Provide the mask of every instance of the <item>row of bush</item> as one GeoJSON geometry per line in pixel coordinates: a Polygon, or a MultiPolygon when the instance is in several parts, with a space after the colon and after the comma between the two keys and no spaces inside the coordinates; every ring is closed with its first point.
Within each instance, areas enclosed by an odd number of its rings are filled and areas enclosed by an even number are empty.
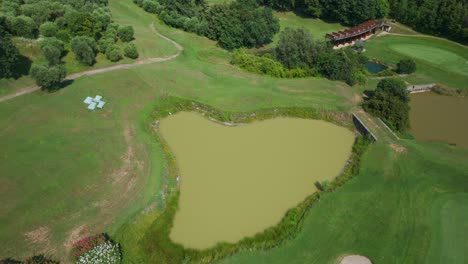
{"type": "MultiPolygon", "coordinates": [[[[162,144],[169,162],[168,168],[170,177],[174,179],[166,194],[167,201],[165,210],[160,217],[152,223],[141,240],[142,250],[146,253],[145,257],[149,263],[210,263],[214,261],[243,250],[249,250],[266,249],[278,246],[286,240],[293,238],[301,230],[303,221],[309,209],[317,199],[319,199],[323,192],[317,192],[310,196],[296,207],[288,211],[281,222],[276,226],[272,227],[253,237],[246,238],[235,244],[221,243],[211,249],[203,250],[186,249],[182,246],[171,241],[169,235],[178,205],[179,193],[175,179],[178,175],[175,159],[163,139],[155,132],[155,137],[162,144]]],[[[247,123],[282,116],[291,116],[295,117],[321,119],[352,127],[351,118],[348,113],[344,119],[342,113],[330,111],[294,107],[288,108],[265,109],[251,113],[236,113],[221,111],[199,103],[174,97],[168,97],[158,101],[156,108],[153,112],[152,118],[159,120],[169,115],[182,111],[196,111],[220,122],[230,122],[247,123]]],[[[353,148],[353,153],[342,175],[332,182],[327,191],[331,191],[340,186],[350,178],[358,173],[360,158],[370,141],[362,137],[358,137],[353,148]]]]}
{"type": "Polygon", "coordinates": [[[240,51],[235,53],[231,62],[248,71],[284,78],[294,78],[320,75],[332,80],[340,80],[344,81],[350,85],[361,84],[366,81],[366,72],[364,66],[367,61],[367,58],[351,49],[334,50],[332,46],[322,41],[314,40],[310,32],[303,28],[296,29],[286,28],[280,35],[280,39],[276,47],[259,56],[240,51]]]}
{"type": "Polygon", "coordinates": [[[310,68],[300,68],[288,69],[284,67],[281,63],[274,59],[272,55],[268,53],[261,56],[254,55],[246,52],[242,50],[237,50],[234,54],[230,63],[234,64],[247,71],[259,74],[264,74],[275,77],[284,78],[299,78],[313,76],[318,76],[318,72],[314,69],[310,68]]]}

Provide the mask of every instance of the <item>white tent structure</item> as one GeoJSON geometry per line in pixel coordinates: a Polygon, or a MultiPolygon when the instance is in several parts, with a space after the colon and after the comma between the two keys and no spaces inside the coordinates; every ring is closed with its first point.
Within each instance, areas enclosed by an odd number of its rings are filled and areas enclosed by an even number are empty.
{"type": "Polygon", "coordinates": [[[87,109],[91,110],[95,110],[97,106],[97,108],[102,109],[106,103],[107,102],[102,101],[102,98],[104,98],[100,95],[96,95],[94,98],[92,97],[87,96],[83,102],[88,105],[87,109]]]}

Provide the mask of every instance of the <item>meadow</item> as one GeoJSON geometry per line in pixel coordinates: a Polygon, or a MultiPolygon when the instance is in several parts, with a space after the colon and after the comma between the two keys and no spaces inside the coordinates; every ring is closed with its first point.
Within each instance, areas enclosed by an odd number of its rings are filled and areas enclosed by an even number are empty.
{"type": "MultiPolygon", "coordinates": [[[[122,245],[125,263],[140,263],[145,260],[148,237],[158,238],[150,227],[156,225],[165,205],[159,194],[164,189],[168,172],[168,161],[160,142],[154,138],[151,116],[160,99],[170,95],[197,101],[226,111],[247,112],[276,107],[303,107],[348,112],[356,110],[361,88],[320,78],[278,79],[244,72],[229,64],[231,54],[217,47],[213,41],[160,24],[155,16],[144,12],[130,1],[110,0],[110,7],[116,22],[134,25],[137,44],[143,57],[167,56],[176,52],[175,48],[152,32],[150,25],[153,21],[158,31],[181,44],[185,51],[175,60],[79,78],[65,88],[52,93],[40,91],[0,103],[0,201],[0,257],[23,257],[41,252],[66,260],[72,241],[84,236],[104,231],[122,245]],[[103,95],[107,105],[102,111],[89,112],[82,102],[85,96],[103,95]]],[[[463,263],[466,246],[467,220],[468,150],[443,143],[425,143],[414,140],[392,141],[387,137],[369,148],[363,157],[359,175],[334,192],[325,194],[314,204],[304,220],[303,229],[295,238],[272,250],[240,253],[221,261],[227,263],[299,263],[334,263],[342,255],[354,253],[368,256],[377,263],[463,263]]],[[[371,39],[366,46],[369,54],[391,63],[409,54],[392,49],[392,45],[404,43],[429,46],[457,55],[444,64],[459,63],[459,57],[467,59],[465,49],[449,42],[430,38],[386,36],[371,39]]],[[[426,55],[416,54],[419,71],[406,79],[415,83],[436,81],[448,86],[464,88],[466,75],[433,63],[426,55]]],[[[12,82],[17,90],[22,83],[12,82]]],[[[379,136],[385,132],[377,131],[379,136]]]]}

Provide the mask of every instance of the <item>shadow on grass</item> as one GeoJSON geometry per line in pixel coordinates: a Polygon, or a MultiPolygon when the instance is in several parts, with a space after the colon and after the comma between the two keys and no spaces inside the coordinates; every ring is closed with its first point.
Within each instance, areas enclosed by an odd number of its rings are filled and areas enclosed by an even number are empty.
{"type": "Polygon", "coordinates": [[[18,59],[18,60],[13,68],[13,72],[11,77],[12,77],[16,80],[23,76],[28,75],[32,64],[32,62],[28,57],[21,55],[20,55],[18,59]]]}
{"type": "Polygon", "coordinates": [[[48,88],[42,88],[42,90],[46,91],[51,93],[56,92],[60,90],[65,88],[70,85],[75,81],[73,80],[64,80],[59,84],[55,86],[48,88]]]}

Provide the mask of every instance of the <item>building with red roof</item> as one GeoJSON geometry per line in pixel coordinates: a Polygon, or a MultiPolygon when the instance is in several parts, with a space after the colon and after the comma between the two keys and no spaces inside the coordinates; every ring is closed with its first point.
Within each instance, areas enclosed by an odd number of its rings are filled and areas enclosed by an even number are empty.
{"type": "Polygon", "coordinates": [[[373,35],[380,30],[386,31],[390,31],[391,27],[386,24],[384,20],[369,20],[357,26],[341,31],[330,33],[325,35],[325,38],[329,39],[335,48],[339,48],[347,46],[352,45],[357,41],[367,39],[373,35]]]}

